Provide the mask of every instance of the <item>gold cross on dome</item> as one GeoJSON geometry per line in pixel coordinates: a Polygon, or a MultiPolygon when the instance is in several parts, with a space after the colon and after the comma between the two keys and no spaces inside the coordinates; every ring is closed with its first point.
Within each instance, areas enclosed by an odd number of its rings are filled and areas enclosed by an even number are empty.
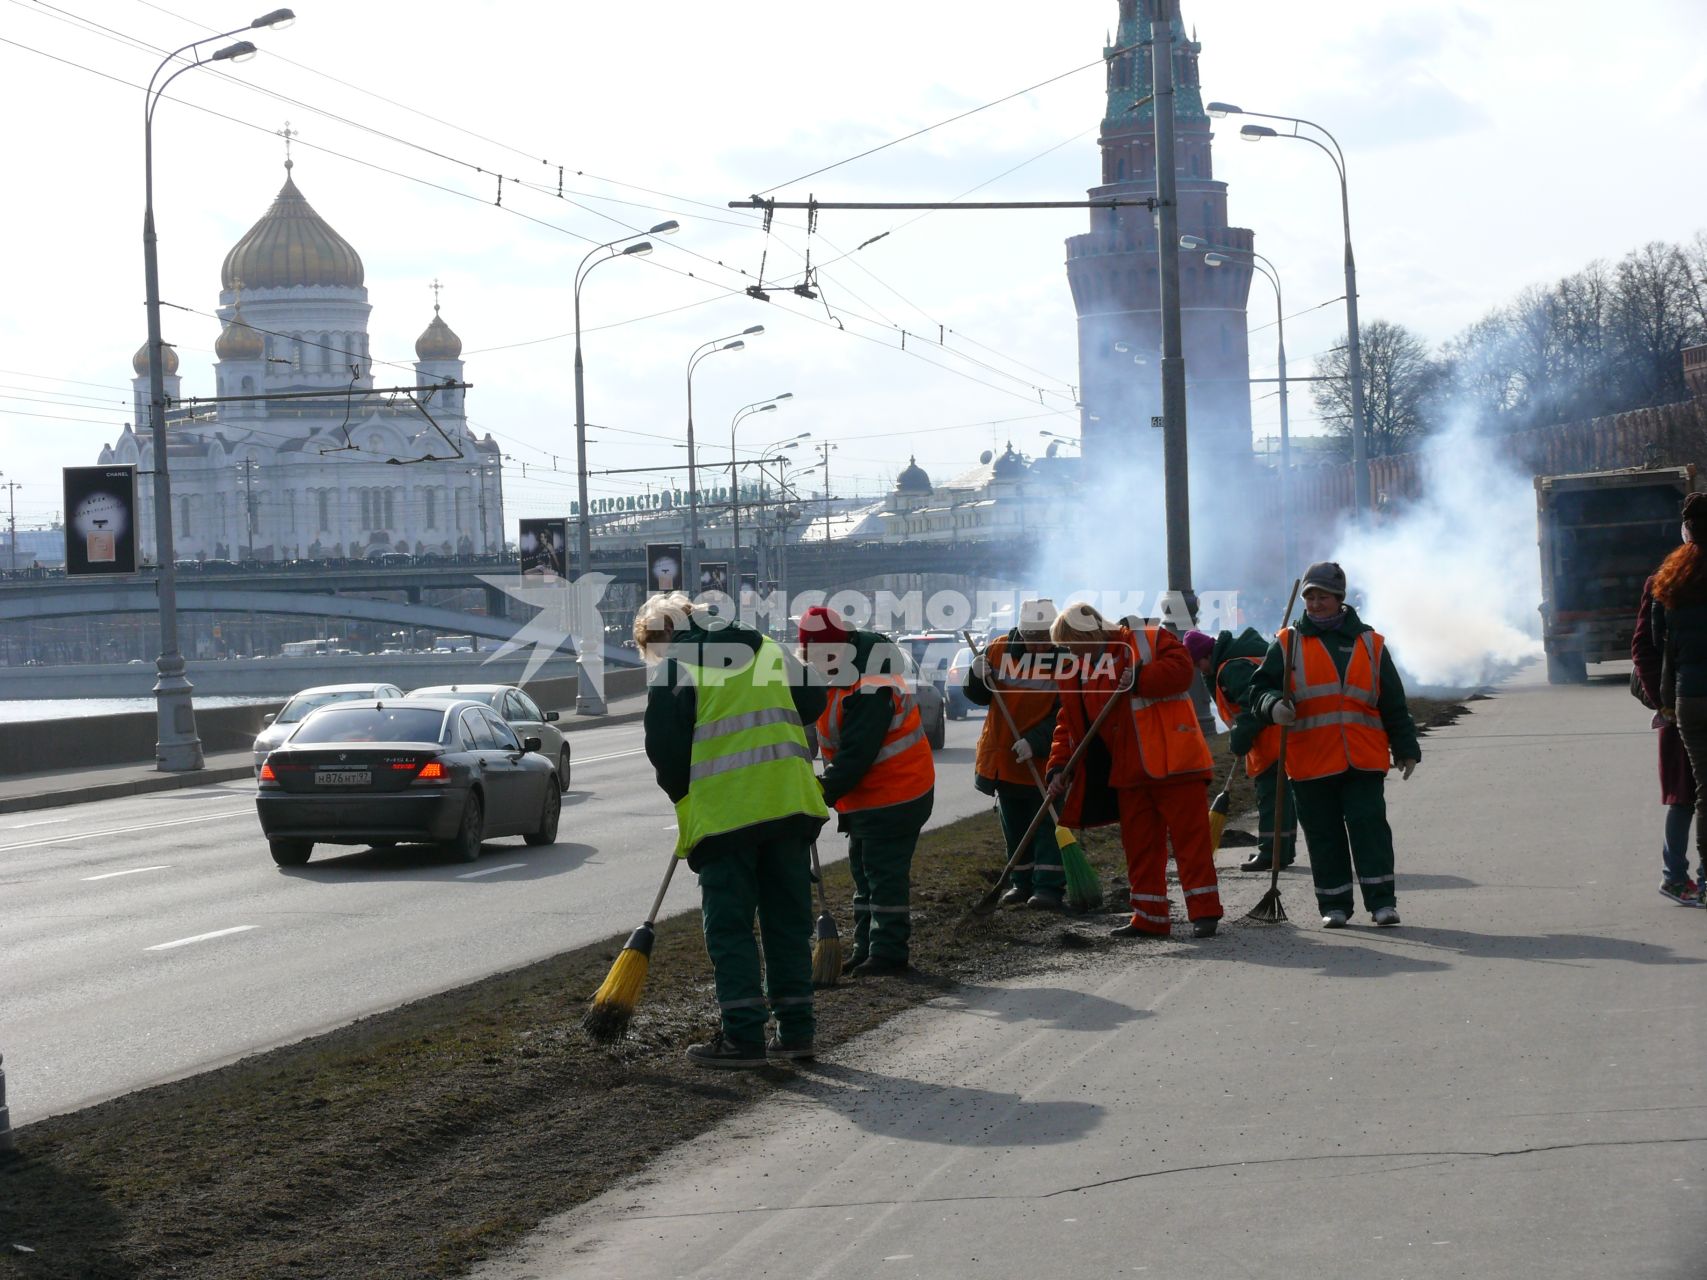
{"type": "Polygon", "coordinates": [[[290,147],[291,139],[300,135],[300,131],[294,131],[287,120],[281,130],[277,131],[277,135],[282,137],[285,143],[286,163],[287,168],[291,166],[290,147]]]}
{"type": "Polygon", "coordinates": [[[440,281],[435,277],[430,286],[435,296],[434,311],[438,313],[440,306],[440,294],[443,287],[440,281]]]}

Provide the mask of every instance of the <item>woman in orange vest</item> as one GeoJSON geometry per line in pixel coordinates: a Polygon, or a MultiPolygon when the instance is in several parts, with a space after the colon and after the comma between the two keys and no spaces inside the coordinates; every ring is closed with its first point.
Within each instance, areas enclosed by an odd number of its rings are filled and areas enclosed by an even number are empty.
{"type": "Polygon", "coordinates": [[[803,613],[798,634],[804,658],[829,685],[827,704],[816,725],[820,753],[826,765],[822,780],[825,800],[838,811],[838,829],[848,835],[849,864],[854,884],[854,945],[843,971],[861,977],[907,973],[910,968],[910,869],[918,838],[934,807],[934,764],[900,649],[881,634],[847,629],[833,611],[817,605],[803,613]]]}
{"type": "MultiPolygon", "coordinates": [[[[995,797],[1008,854],[1011,858],[1022,835],[1030,828],[1043,802],[1033,777],[1049,753],[1055,727],[1058,696],[1054,674],[1055,647],[1049,633],[1057,613],[1051,600],[1034,600],[1021,604],[1018,627],[989,644],[968,674],[965,690],[969,702],[988,707],[975,758],[975,787],[995,797]],[[990,704],[999,697],[1008,715],[990,704]],[[1018,738],[1009,726],[1009,716],[1018,731],[1018,738]]],[[[1000,900],[1002,905],[1061,911],[1065,906],[1065,884],[1060,848],[1051,823],[1036,828],[1031,846],[1012,868],[1010,885],[1000,900]]]]}
{"type": "Polygon", "coordinates": [[[1181,642],[1157,624],[1134,628],[1109,622],[1091,605],[1080,603],[1063,610],[1051,633],[1065,653],[1057,671],[1061,704],[1049,761],[1050,793],[1066,797],[1060,816],[1068,827],[1104,825],[1118,820],[1128,869],[1132,914],[1128,923],[1112,931],[1118,937],[1167,936],[1171,930],[1165,871],[1170,841],[1195,937],[1213,937],[1222,913],[1212,852],[1207,799],[1213,764],[1189,692],[1197,671],[1181,642]],[[1073,778],[1063,776],[1064,765],[1110,697],[1121,701],[1105,718],[1073,778]]]}
{"type": "Polygon", "coordinates": [[[1311,564],[1303,579],[1304,618],[1278,634],[1250,685],[1249,705],[1261,723],[1289,726],[1285,765],[1310,853],[1311,868],[1324,927],[1344,928],[1352,912],[1356,887],[1377,926],[1397,926],[1393,839],[1385,813],[1384,784],[1390,760],[1406,780],[1420,761],[1420,749],[1401,679],[1383,638],[1346,605],[1346,576],[1337,562],[1311,564]]]}

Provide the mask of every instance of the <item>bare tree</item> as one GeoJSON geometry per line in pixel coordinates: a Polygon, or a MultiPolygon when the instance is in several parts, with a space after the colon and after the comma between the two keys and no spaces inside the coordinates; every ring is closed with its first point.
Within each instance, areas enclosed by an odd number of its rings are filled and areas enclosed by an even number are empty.
{"type": "MultiPolygon", "coordinates": [[[[1378,319],[1361,326],[1361,347],[1368,454],[1373,457],[1407,451],[1429,427],[1429,412],[1441,380],[1441,369],[1420,337],[1403,325],[1378,319]]],[[[1313,384],[1313,395],[1319,415],[1331,433],[1349,442],[1351,428],[1349,360],[1344,337],[1337,346],[1318,361],[1317,372],[1331,379],[1313,384]]]]}

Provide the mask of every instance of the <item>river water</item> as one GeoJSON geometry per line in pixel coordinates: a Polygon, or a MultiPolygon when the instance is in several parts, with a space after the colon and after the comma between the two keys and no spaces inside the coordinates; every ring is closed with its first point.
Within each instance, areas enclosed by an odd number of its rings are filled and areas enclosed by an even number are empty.
{"type": "MultiPolygon", "coordinates": [[[[0,724],[48,721],[66,718],[152,711],[156,705],[153,697],[128,698],[77,698],[30,700],[0,700],[0,724]]],[[[195,696],[196,707],[232,706],[284,701],[277,697],[251,696],[195,696]]]]}

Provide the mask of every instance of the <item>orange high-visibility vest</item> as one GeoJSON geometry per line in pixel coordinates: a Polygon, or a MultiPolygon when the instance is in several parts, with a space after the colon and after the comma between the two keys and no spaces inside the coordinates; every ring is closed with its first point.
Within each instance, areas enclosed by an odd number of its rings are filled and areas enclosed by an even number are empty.
{"type": "MultiPolygon", "coordinates": [[[[1273,766],[1278,758],[1280,731],[1278,726],[1270,725],[1260,731],[1245,758],[1247,776],[1254,778],[1273,766]]],[[[1232,662],[1241,661],[1260,667],[1262,658],[1246,655],[1227,659],[1216,671],[1212,687],[1215,702],[1223,723],[1231,730],[1239,709],[1223,692],[1220,682],[1220,672],[1232,662]]]]}
{"type": "MultiPolygon", "coordinates": [[[[1053,652],[1046,646],[1040,654],[1031,646],[1023,659],[1008,659],[1008,637],[999,637],[983,651],[988,669],[983,680],[993,699],[999,697],[1022,736],[1052,716],[1059,698],[1053,671],[1053,652]],[[1037,660],[1033,666],[1026,659],[1037,660]]],[[[1024,764],[1013,759],[1014,736],[1000,710],[992,707],[986,716],[975,759],[975,773],[981,777],[1029,785],[1034,779],[1024,764]]],[[[1043,761],[1041,756],[1035,762],[1040,769],[1043,761]]]]}
{"type": "MultiPolygon", "coordinates": [[[[1144,773],[1155,779],[1213,770],[1213,762],[1188,690],[1155,698],[1140,697],[1134,692],[1130,698],[1131,720],[1144,773]]],[[[1153,659],[1159,626],[1130,631],[1140,664],[1149,664],[1153,659]]]]}
{"type": "Polygon", "coordinates": [[[1389,767],[1389,741],[1378,710],[1379,678],[1384,638],[1370,630],[1359,635],[1342,680],[1331,654],[1319,637],[1296,635],[1287,627],[1276,636],[1286,658],[1286,691],[1298,714],[1288,733],[1286,775],[1294,781],[1323,778],[1354,769],[1385,773],[1389,767]]]}
{"type": "Polygon", "coordinates": [[[885,687],[891,692],[893,712],[886,737],[871,766],[852,790],[833,803],[839,813],[901,804],[923,796],[934,787],[934,765],[915,698],[901,675],[861,675],[853,686],[830,689],[826,708],[816,723],[821,755],[828,764],[839,750],[844,698],[857,691],[874,686],[885,687]]]}

